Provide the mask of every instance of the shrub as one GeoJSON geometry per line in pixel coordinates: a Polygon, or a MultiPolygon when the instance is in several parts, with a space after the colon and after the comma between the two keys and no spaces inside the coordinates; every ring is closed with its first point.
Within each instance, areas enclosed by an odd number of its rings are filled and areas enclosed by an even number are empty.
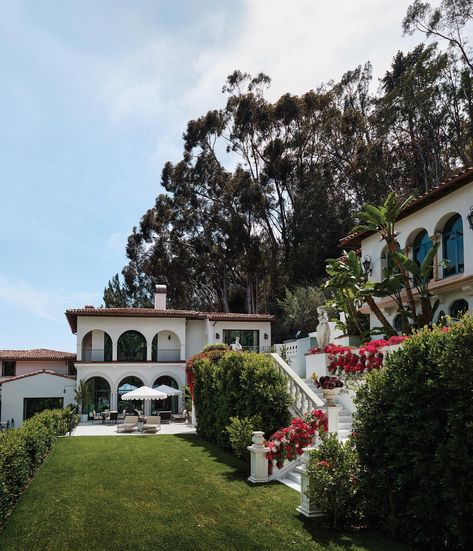
{"type": "Polygon", "coordinates": [[[413,545],[433,549],[473,549],[473,543],[473,399],[473,319],[464,319],[462,323],[451,327],[447,334],[443,328],[422,331],[407,341],[402,349],[390,355],[384,369],[372,373],[358,393],[355,427],[362,471],[362,479],[373,520],[393,534],[413,545]]]}
{"type": "Polygon", "coordinates": [[[188,374],[192,379],[197,422],[197,431],[200,435],[224,448],[230,448],[230,438],[226,428],[230,423],[230,417],[249,418],[260,415],[262,423],[260,429],[268,435],[273,434],[279,427],[287,425],[290,417],[289,410],[290,399],[284,378],[275,367],[271,357],[254,353],[223,351],[221,358],[207,357],[205,353],[201,353],[188,362],[188,374]]]}
{"type": "Polygon", "coordinates": [[[359,522],[363,519],[364,503],[359,483],[359,469],[358,455],[351,439],[344,443],[339,441],[336,434],[325,434],[321,436],[322,441],[320,447],[312,452],[308,468],[310,482],[307,494],[318,508],[323,511],[334,528],[350,526],[359,522]]]}
{"type": "Polygon", "coordinates": [[[61,410],[48,410],[37,414],[30,419],[24,422],[20,428],[9,430],[0,434],[0,524],[4,521],[5,517],[19,497],[36,470],[46,457],[58,435],[63,435],[68,431],[70,419],[73,412],[69,409],[61,410]]]}
{"type": "Polygon", "coordinates": [[[246,417],[242,419],[235,417],[230,417],[230,423],[226,428],[227,434],[228,432],[231,447],[235,456],[243,460],[248,461],[249,459],[249,450],[246,448],[252,444],[252,436],[254,430],[259,430],[262,425],[262,421],[261,416],[257,415],[251,418],[246,417]]]}

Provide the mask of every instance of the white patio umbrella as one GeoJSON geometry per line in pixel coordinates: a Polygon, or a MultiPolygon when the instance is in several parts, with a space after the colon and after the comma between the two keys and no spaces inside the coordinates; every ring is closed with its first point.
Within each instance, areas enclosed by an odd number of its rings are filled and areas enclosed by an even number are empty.
{"type": "Polygon", "coordinates": [[[163,384],[156,387],[155,386],[155,390],[162,392],[168,396],[180,396],[184,393],[180,390],[163,384]]]}
{"type": "Polygon", "coordinates": [[[159,400],[167,398],[167,394],[157,389],[154,389],[147,386],[143,386],[124,394],[121,397],[122,400],[132,400],[155,399],[159,400]]]}

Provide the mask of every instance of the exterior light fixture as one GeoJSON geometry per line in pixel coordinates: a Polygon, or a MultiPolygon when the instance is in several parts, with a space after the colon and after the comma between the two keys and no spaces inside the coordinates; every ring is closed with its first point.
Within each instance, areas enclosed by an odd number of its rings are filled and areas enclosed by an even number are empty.
{"type": "Polygon", "coordinates": [[[168,340],[171,340],[171,336],[169,333],[168,338],[168,340]]]}
{"type": "Polygon", "coordinates": [[[471,206],[470,211],[471,212],[467,215],[467,219],[469,223],[471,229],[473,230],[473,206],[471,206]]]}
{"type": "Polygon", "coordinates": [[[366,275],[371,275],[372,271],[371,264],[372,261],[370,256],[368,255],[366,255],[362,263],[363,268],[366,275]]]}
{"type": "Polygon", "coordinates": [[[220,338],[220,334],[218,332],[215,334],[215,337],[218,341],[220,338]]]}
{"type": "Polygon", "coordinates": [[[264,333],[264,340],[268,340],[268,338],[269,338],[267,333],[264,333]]]}

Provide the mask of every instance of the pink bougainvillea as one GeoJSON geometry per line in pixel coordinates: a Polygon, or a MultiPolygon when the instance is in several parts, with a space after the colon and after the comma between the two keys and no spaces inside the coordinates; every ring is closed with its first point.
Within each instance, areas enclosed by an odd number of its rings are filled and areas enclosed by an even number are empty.
{"type": "Polygon", "coordinates": [[[303,448],[310,446],[313,436],[319,432],[328,430],[328,422],[326,414],[321,410],[314,410],[301,418],[294,418],[291,422],[289,426],[276,431],[265,445],[271,449],[266,456],[271,465],[275,459],[278,468],[281,468],[286,460],[292,460],[303,454],[303,448]]]}

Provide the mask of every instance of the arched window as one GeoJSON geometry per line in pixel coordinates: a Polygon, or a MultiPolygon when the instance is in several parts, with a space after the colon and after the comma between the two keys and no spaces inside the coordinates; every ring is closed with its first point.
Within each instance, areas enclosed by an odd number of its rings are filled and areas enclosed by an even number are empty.
{"type": "Polygon", "coordinates": [[[100,362],[104,361],[108,362],[112,361],[112,341],[110,336],[105,332],[101,330],[91,330],[82,338],[82,361],[89,362],[100,362]]]}
{"type": "Polygon", "coordinates": [[[180,341],[177,335],[170,331],[161,331],[154,336],[152,343],[152,361],[157,362],[173,362],[180,361],[180,341]]]}
{"type": "Polygon", "coordinates": [[[413,244],[413,260],[420,266],[425,258],[428,252],[432,246],[432,242],[426,230],[422,230],[416,237],[413,244]]]}
{"type": "Polygon", "coordinates": [[[443,259],[448,261],[448,265],[444,268],[443,273],[444,277],[446,277],[464,272],[463,227],[463,223],[460,215],[456,214],[449,219],[445,225],[443,232],[443,259]]]}
{"type": "Polygon", "coordinates": [[[87,380],[87,385],[90,391],[92,404],[89,406],[89,410],[92,411],[101,412],[107,409],[110,409],[110,395],[111,391],[109,383],[105,379],[101,377],[93,377],[87,380]]]}
{"type": "Polygon", "coordinates": [[[469,309],[469,305],[467,301],[464,299],[460,299],[456,301],[451,305],[450,310],[450,314],[452,318],[457,319],[461,318],[463,314],[467,313],[469,309]]]}
{"type": "Polygon", "coordinates": [[[131,330],[125,332],[119,337],[117,345],[117,361],[126,361],[137,362],[146,361],[147,349],[147,345],[145,337],[137,331],[131,330]]]}
{"type": "Polygon", "coordinates": [[[134,414],[134,410],[138,409],[142,411],[144,406],[143,400],[121,400],[122,395],[135,389],[143,386],[143,382],[138,377],[130,376],[125,378],[119,383],[117,391],[117,396],[118,400],[117,407],[118,411],[126,410],[127,414],[134,414]]]}
{"type": "MultiPolygon", "coordinates": [[[[178,396],[169,396],[168,398],[161,400],[153,400],[152,405],[152,411],[156,411],[159,415],[159,411],[172,411],[172,413],[178,413],[178,396]]],[[[178,389],[178,385],[174,378],[167,376],[162,376],[157,378],[153,385],[153,388],[156,388],[161,385],[166,385],[173,388],[178,389]]]]}

